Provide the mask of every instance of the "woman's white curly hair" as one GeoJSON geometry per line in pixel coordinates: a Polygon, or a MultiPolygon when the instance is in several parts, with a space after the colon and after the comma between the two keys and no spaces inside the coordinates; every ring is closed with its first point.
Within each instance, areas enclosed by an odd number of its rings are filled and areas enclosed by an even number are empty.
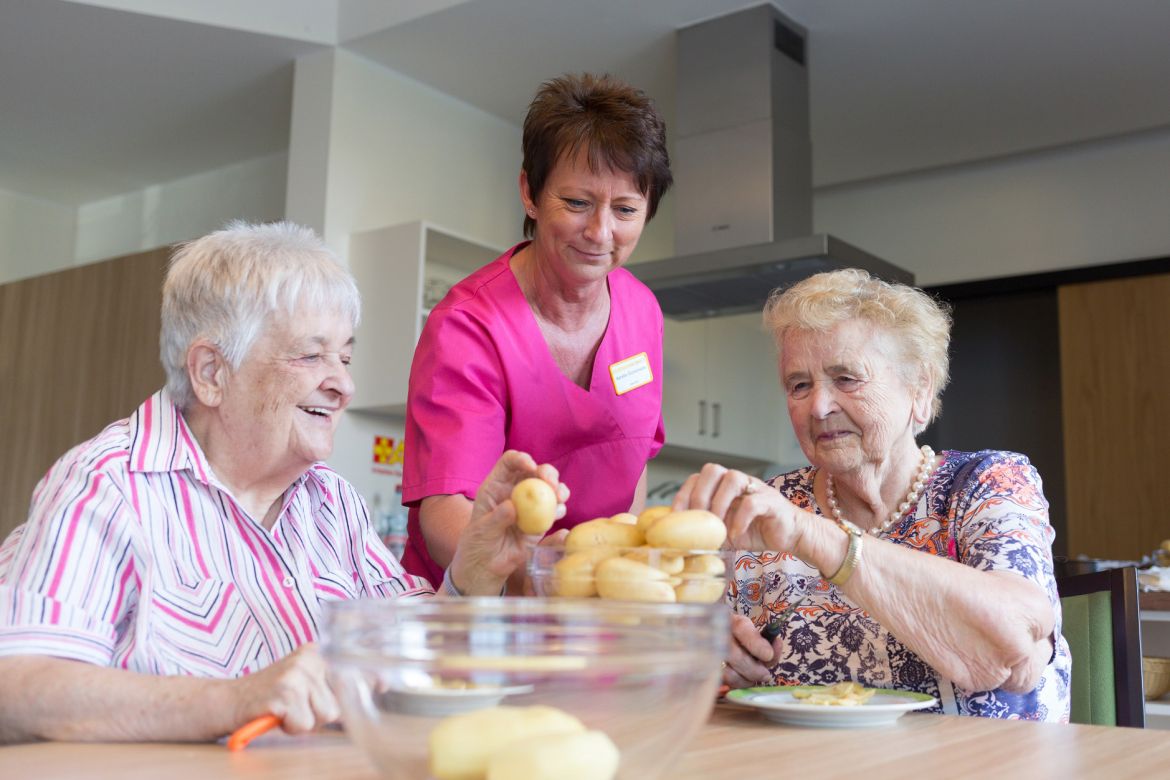
{"type": "Polygon", "coordinates": [[[949,345],[951,318],[947,306],[935,300],[921,290],[910,286],[882,281],[859,269],[845,269],[814,275],[788,288],[774,291],[764,308],[764,325],[771,331],[778,350],[782,350],[785,334],[790,330],[826,332],[844,321],[864,320],[892,335],[900,349],[899,361],[905,381],[912,387],[923,381],[929,381],[933,391],[930,420],[919,426],[918,433],[941,414],[941,396],[949,378],[949,345]]]}
{"type": "Polygon", "coordinates": [[[256,224],[236,221],[213,233],[180,245],[171,258],[163,289],[160,340],[160,358],[166,374],[166,388],[171,400],[184,410],[195,400],[186,366],[188,348],[196,339],[204,338],[216,345],[234,371],[239,366],[254,343],[274,317],[295,317],[299,311],[321,309],[337,311],[357,325],[360,318],[360,296],[354,278],[312,229],[287,222],[256,224]]]}

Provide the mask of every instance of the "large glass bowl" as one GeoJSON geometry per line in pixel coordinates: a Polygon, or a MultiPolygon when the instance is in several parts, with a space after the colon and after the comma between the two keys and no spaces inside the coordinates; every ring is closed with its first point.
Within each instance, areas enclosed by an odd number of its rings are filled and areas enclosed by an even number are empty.
{"type": "Polygon", "coordinates": [[[712,604],[724,601],[735,552],[727,550],[682,550],[641,547],[619,547],[601,546],[570,550],[563,545],[543,544],[532,548],[526,570],[536,596],[586,598],[667,603],[691,603],[712,604]]]}
{"type": "Polygon", "coordinates": [[[449,717],[487,707],[548,705],[576,717],[589,729],[603,731],[619,750],[618,778],[645,780],[661,776],[708,717],[718,690],[721,663],[727,651],[729,614],[724,605],[630,603],[613,601],[530,598],[462,599],[435,598],[336,602],[328,606],[322,647],[343,711],[344,727],[387,778],[431,778],[429,740],[433,729],[449,717]]]}

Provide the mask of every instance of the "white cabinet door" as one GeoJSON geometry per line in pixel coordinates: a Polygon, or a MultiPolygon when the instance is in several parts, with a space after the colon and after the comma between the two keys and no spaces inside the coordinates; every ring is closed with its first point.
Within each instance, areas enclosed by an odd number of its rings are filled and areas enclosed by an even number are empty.
{"type": "Polygon", "coordinates": [[[664,417],[667,429],[667,443],[716,458],[722,455],[768,463],[803,462],[789,426],[784,398],[777,379],[776,358],[770,335],[761,329],[759,314],[751,314],[686,321],[666,320],[665,339],[664,417]]]}
{"type": "Polygon", "coordinates": [[[664,323],[664,345],[663,414],[666,431],[666,441],[669,445],[700,449],[707,447],[710,411],[706,405],[706,324],[704,320],[681,321],[666,319],[664,323]]]}
{"type": "Polygon", "coordinates": [[[777,451],[778,420],[775,401],[774,359],[768,337],[761,332],[759,314],[737,315],[707,319],[707,395],[711,408],[711,441],[716,451],[767,461],[773,460],[777,451]]]}

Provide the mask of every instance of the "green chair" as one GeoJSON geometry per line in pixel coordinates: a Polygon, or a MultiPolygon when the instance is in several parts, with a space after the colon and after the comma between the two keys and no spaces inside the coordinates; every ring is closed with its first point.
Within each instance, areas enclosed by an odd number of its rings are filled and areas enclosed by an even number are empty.
{"type": "Polygon", "coordinates": [[[1123,568],[1059,578],[1057,584],[1063,611],[1063,634],[1070,647],[1072,659],[1071,688],[1071,723],[1141,727],[1145,726],[1140,625],[1136,568],[1123,568]]]}

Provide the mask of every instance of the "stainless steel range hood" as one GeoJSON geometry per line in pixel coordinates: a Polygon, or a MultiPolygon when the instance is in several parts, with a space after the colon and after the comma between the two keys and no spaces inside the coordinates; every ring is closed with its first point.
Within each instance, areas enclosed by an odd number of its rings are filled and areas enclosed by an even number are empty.
{"type": "Polygon", "coordinates": [[[680,320],[760,310],[771,291],[821,271],[857,266],[888,280],[913,283],[912,274],[828,234],[812,234],[812,190],[808,76],[806,68],[806,31],[768,3],[680,29],[677,34],[675,145],[674,160],[675,247],[681,256],[627,266],[655,292],[666,315],[680,320]]]}

